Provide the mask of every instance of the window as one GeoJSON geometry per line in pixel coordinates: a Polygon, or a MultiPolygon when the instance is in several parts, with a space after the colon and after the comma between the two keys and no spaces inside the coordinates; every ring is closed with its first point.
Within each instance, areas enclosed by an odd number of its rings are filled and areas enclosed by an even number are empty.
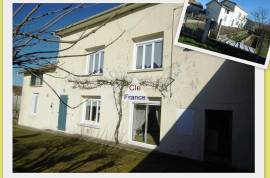
{"type": "Polygon", "coordinates": [[[31,74],[31,81],[30,85],[33,86],[42,86],[43,80],[43,73],[33,73],[35,74],[31,74]]]}
{"type": "Polygon", "coordinates": [[[152,145],[159,145],[160,137],[160,113],[161,109],[160,104],[134,104],[133,118],[132,131],[132,141],[134,141],[152,145]]]}
{"type": "Polygon", "coordinates": [[[163,49],[163,40],[161,39],[157,39],[153,40],[135,44],[136,46],[136,69],[149,69],[162,68],[163,49]]]}
{"type": "Polygon", "coordinates": [[[239,11],[238,16],[240,19],[241,17],[241,13],[239,11]]]}
{"type": "Polygon", "coordinates": [[[88,61],[89,59],[88,73],[93,74],[102,74],[103,72],[103,68],[104,56],[104,52],[105,51],[101,50],[94,53],[91,53],[89,56],[89,57],[88,61]]]}
{"type": "Polygon", "coordinates": [[[31,111],[32,114],[36,114],[37,113],[37,109],[38,97],[39,94],[37,93],[33,93],[32,96],[31,111]]]}
{"type": "Polygon", "coordinates": [[[85,104],[85,108],[84,106],[85,111],[83,119],[83,123],[85,124],[94,125],[92,126],[97,126],[99,125],[100,117],[100,110],[101,100],[99,99],[88,99],[86,103],[85,104]]]}
{"type": "Polygon", "coordinates": [[[224,16],[224,22],[228,21],[227,20],[227,16],[224,16]]]}

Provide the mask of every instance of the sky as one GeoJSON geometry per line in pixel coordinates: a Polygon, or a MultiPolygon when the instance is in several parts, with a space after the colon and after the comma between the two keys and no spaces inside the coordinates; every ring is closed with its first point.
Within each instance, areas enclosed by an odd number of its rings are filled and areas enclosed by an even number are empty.
{"type": "MultiPolygon", "coordinates": [[[[77,10],[70,14],[64,18],[58,23],[53,26],[50,30],[54,31],[55,30],[62,28],[66,26],[87,18],[96,14],[114,7],[119,5],[120,4],[104,3],[102,4],[85,4],[86,8],[80,9],[77,10]]],[[[52,10],[60,9],[69,5],[70,4],[61,3],[58,3],[54,4],[43,4],[39,10],[34,15],[33,13],[33,17],[43,14],[52,10]]],[[[29,48],[22,52],[29,52],[39,50],[57,50],[58,48],[58,44],[56,43],[50,43],[48,46],[48,43],[41,43],[37,46],[32,48],[29,48]]],[[[13,21],[13,25],[20,23],[25,16],[36,4],[30,4],[30,3],[25,5],[23,10],[17,15],[14,17],[13,21]]],[[[18,75],[18,71],[22,70],[13,68],[13,84],[16,85],[22,85],[22,75],[18,75]]],[[[26,27],[24,30],[25,31],[31,30],[37,28],[46,23],[51,17],[43,20],[40,20],[33,24],[26,27]]],[[[17,11],[16,10],[21,4],[13,4],[13,12],[17,11]]],[[[74,7],[78,4],[73,4],[74,7]]]]}
{"type": "MultiPolygon", "coordinates": [[[[244,10],[248,12],[248,14],[250,14],[259,7],[262,7],[270,10],[270,0],[233,0],[231,1],[235,2],[240,5],[240,7],[244,10]]],[[[209,0],[197,0],[197,1],[202,3],[204,5],[209,2],[211,1],[209,0]]],[[[250,15],[249,18],[252,18],[250,15]]]]}

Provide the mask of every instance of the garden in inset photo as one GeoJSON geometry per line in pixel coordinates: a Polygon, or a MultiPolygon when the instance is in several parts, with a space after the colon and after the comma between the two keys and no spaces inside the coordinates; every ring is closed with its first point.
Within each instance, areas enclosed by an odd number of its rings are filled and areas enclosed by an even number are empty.
{"type": "Polygon", "coordinates": [[[232,57],[247,61],[253,62],[257,64],[265,65],[269,49],[270,35],[270,5],[265,1],[260,1],[260,3],[253,1],[233,0],[235,1],[225,0],[189,0],[185,14],[178,42],[182,44],[188,45],[199,48],[209,50],[216,53],[222,54],[225,59],[232,57]]]}

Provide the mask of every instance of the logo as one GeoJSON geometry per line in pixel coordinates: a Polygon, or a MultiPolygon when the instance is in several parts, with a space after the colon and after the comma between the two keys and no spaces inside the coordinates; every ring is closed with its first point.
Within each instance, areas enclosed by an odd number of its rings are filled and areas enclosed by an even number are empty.
{"type": "Polygon", "coordinates": [[[134,78],[131,83],[128,87],[127,91],[124,93],[123,98],[124,101],[134,102],[138,102],[149,101],[147,96],[146,96],[142,90],[142,86],[141,88],[139,81],[135,78],[134,78]]]}

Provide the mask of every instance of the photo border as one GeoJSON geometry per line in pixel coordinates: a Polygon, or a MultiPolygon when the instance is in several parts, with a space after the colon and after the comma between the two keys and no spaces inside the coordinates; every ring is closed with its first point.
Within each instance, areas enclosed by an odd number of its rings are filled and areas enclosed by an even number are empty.
{"type": "Polygon", "coordinates": [[[214,56],[225,59],[230,60],[241,63],[264,69],[267,69],[269,64],[270,58],[270,45],[268,51],[268,52],[265,63],[264,65],[256,63],[256,62],[247,61],[247,60],[235,57],[220,53],[194,46],[178,42],[178,40],[180,36],[181,31],[185,16],[188,5],[188,0],[184,0],[184,5],[180,18],[179,24],[177,29],[176,36],[174,40],[174,45],[177,46],[184,48],[187,48],[196,51],[214,56]]]}
{"type": "MultiPolygon", "coordinates": [[[[3,177],[22,178],[34,178],[38,177],[43,178],[73,178],[79,176],[83,178],[85,177],[89,178],[89,175],[96,177],[116,177],[114,178],[123,177],[135,177],[139,176],[156,178],[156,176],[168,176],[178,178],[182,176],[186,178],[193,178],[197,177],[204,178],[227,178],[228,176],[238,178],[260,178],[264,177],[264,121],[264,71],[260,69],[255,69],[255,81],[254,85],[255,89],[255,118],[256,122],[255,127],[255,173],[161,173],[163,174],[155,173],[149,173],[145,174],[141,173],[122,173],[124,174],[116,173],[13,173],[12,169],[12,120],[12,60],[6,60],[8,59],[12,59],[12,21],[6,19],[12,19],[12,3],[30,2],[35,3],[41,2],[48,3],[53,3],[53,0],[23,1],[16,1],[5,1],[3,6],[5,23],[3,30],[5,35],[3,37],[4,44],[3,48],[4,50],[3,59],[3,89],[5,105],[3,107],[3,147],[3,177]]],[[[107,0],[106,3],[115,3],[119,2],[124,3],[130,3],[135,1],[121,0],[113,0],[109,2],[107,0]]],[[[106,0],[97,0],[85,1],[80,0],[75,3],[86,2],[91,3],[98,2],[100,3],[106,0]]],[[[152,1],[145,1],[139,0],[134,3],[143,2],[157,2],[168,3],[166,0],[152,1]]],[[[171,3],[181,3],[179,1],[168,1],[171,3]]],[[[66,0],[65,2],[69,3],[75,1],[66,0]]],[[[58,0],[54,3],[60,3],[60,1],[58,0]]]]}

